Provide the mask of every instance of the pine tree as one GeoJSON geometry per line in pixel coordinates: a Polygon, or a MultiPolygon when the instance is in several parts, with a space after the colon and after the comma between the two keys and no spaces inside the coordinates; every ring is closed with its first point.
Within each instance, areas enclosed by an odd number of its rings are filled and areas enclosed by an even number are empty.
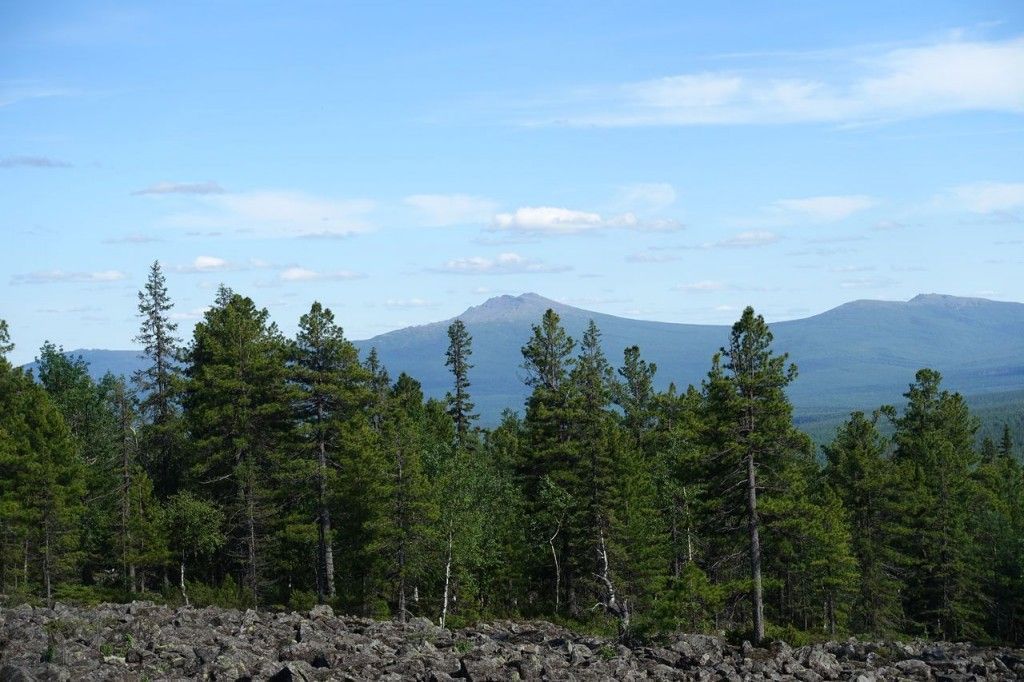
{"type": "Polygon", "coordinates": [[[613,385],[614,402],[623,410],[623,425],[632,436],[637,447],[644,449],[646,436],[654,429],[656,422],[656,395],[654,389],[654,377],[657,371],[657,365],[642,360],[639,347],[635,345],[625,348],[624,353],[623,365],[617,370],[622,380],[613,385]]]}
{"type": "Polygon", "coordinates": [[[141,431],[140,446],[147,459],[148,468],[159,498],[165,499],[176,491],[181,483],[184,473],[182,453],[182,428],[179,405],[181,386],[181,375],[178,362],[181,354],[180,339],[174,335],[178,327],[169,314],[174,306],[168,295],[165,278],[158,260],[153,262],[144,290],[138,292],[138,315],[141,319],[139,333],[133,340],[141,345],[150,365],[133,373],[132,381],[141,397],[140,410],[145,422],[141,431]]]}
{"type": "Polygon", "coordinates": [[[12,583],[15,591],[39,590],[51,607],[58,587],[71,572],[76,562],[79,539],[79,523],[85,492],[83,471],[74,440],[58,408],[45,390],[33,381],[31,375],[12,367],[5,358],[0,358],[0,482],[0,569],[0,588],[12,583]]]}
{"type": "Polygon", "coordinates": [[[851,615],[851,627],[856,632],[880,636],[901,631],[903,619],[900,595],[904,588],[900,575],[907,562],[897,549],[894,540],[906,535],[898,494],[897,473],[886,456],[888,444],[878,431],[875,421],[856,411],[840,428],[831,444],[824,448],[826,460],[825,479],[831,489],[840,499],[851,533],[851,547],[858,564],[858,584],[851,615]]]}
{"type": "Polygon", "coordinates": [[[975,551],[981,555],[980,577],[984,596],[978,595],[974,599],[982,599],[986,607],[985,628],[988,636],[1006,642],[1024,642],[1024,581],[1021,576],[1024,562],[1024,472],[1009,447],[1006,455],[1001,443],[999,454],[992,461],[983,461],[973,474],[979,489],[980,502],[973,509],[975,551]]]}
{"type": "Polygon", "coordinates": [[[1014,445],[1011,430],[1008,423],[1004,423],[1001,439],[1000,438],[999,452],[1002,456],[1010,458],[1014,457],[1014,445]]]}
{"type": "Polygon", "coordinates": [[[333,313],[315,301],[308,313],[301,317],[294,347],[293,379],[300,389],[297,412],[302,437],[309,454],[294,473],[300,481],[313,479],[312,494],[300,485],[296,489],[299,498],[293,507],[304,512],[315,499],[313,514],[317,527],[317,560],[316,585],[318,600],[322,602],[335,597],[332,515],[331,511],[336,502],[338,471],[346,459],[350,459],[352,449],[366,446],[367,435],[363,412],[369,400],[369,374],[359,362],[357,349],[344,338],[343,330],[335,323],[333,313]]]}
{"type": "Polygon", "coordinates": [[[907,578],[905,606],[908,616],[922,632],[953,639],[978,636],[981,606],[975,596],[979,592],[977,556],[971,540],[974,528],[971,510],[978,501],[977,490],[970,476],[978,460],[972,446],[978,426],[961,396],[940,389],[941,375],[934,370],[921,369],[905,395],[909,405],[896,421],[894,461],[899,468],[900,492],[906,506],[905,513],[912,531],[904,540],[905,551],[912,562],[907,578]]]}
{"type": "Polygon", "coordinates": [[[470,384],[467,372],[474,367],[468,360],[472,353],[472,339],[462,321],[457,319],[448,327],[449,345],[446,355],[446,365],[452,371],[454,382],[453,391],[446,395],[447,412],[455,423],[456,431],[456,445],[460,450],[466,447],[468,434],[479,415],[473,413],[474,405],[471,401],[468,391],[470,384]]]}
{"type": "Polygon", "coordinates": [[[0,319],[0,359],[4,359],[15,347],[13,343],[11,343],[10,338],[9,328],[6,320],[0,319]]]}
{"type": "Polygon", "coordinates": [[[533,389],[527,403],[524,423],[527,446],[522,450],[523,457],[517,464],[517,471],[522,481],[524,496],[530,503],[528,513],[535,527],[529,532],[535,549],[528,571],[537,583],[537,593],[554,596],[553,605],[557,613],[564,596],[571,615],[578,616],[582,613],[576,584],[577,578],[566,564],[567,556],[582,539],[572,536],[574,525],[567,516],[577,507],[573,492],[578,488],[580,452],[573,440],[574,408],[569,377],[575,361],[571,356],[576,344],[561,325],[559,316],[548,308],[539,325],[532,326],[532,336],[522,350],[527,385],[533,389]]]}
{"type": "Polygon", "coordinates": [[[787,458],[794,451],[805,447],[805,440],[792,426],[790,405],[783,390],[796,376],[796,365],[787,365],[787,355],[775,356],[771,349],[773,337],[763,318],[747,306],[738,322],[733,325],[728,349],[723,348],[715,358],[705,386],[707,413],[710,480],[725,528],[736,528],[742,518],[746,526],[746,547],[750,564],[750,598],[754,641],[761,642],[765,635],[762,571],[761,516],[758,509],[759,491],[773,485],[787,458]]]}
{"type": "Polygon", "coordinates": [[[294,395],[286,382],[286,343],[264,309],[257,309],[252,300],[221,287],[215,304],[196,326],[193,341],[188,352],[186,407],[193,454],[192,478],[203,497],[223,508],[230,525],[227,530],[228,546],[234,560],[231,568],[238,570],[253,605],[259,605],[262,592],[275,582],[286,582],[289,576],[266,571],[279,518],[272,513],[271,505],[276,492],[279,464],[292,437],[294,395]]]}
{"type": "Polygon", "coordinates": [[[382,422],[380,458],[372,492],[376,504],[368,523],[370,541],[366,549],[366,559],[372,563],[376,598],[404,623],[415,607],[420,591],[426,588],[430,549],[437,539],[433,535],[437,514],[423,466],[422,455],[424,449],[425,421],[422,390],[417,382],[403,372],[389,393],[382,422]]]}
{"type": "Polygon", "coordinates": [[[107,374],[98,386],[103,402],[109,449],[92,468],[98,489],[92,497],[98,502],[89,506],[99,512],[98,523],[107,537],[101,538],[104,553],[96,563],[114,565],[121,573],[122,583],[128,593],[146,589],[145,572],[161,567],[166,558],[166,545],[163,529],[162,509],[153,494],[152,483],[140,463],[139,456],[137,401],[122,378],[107,374]],[[111,557],[117,557],[116,563],[109,562],[111,557]]]}

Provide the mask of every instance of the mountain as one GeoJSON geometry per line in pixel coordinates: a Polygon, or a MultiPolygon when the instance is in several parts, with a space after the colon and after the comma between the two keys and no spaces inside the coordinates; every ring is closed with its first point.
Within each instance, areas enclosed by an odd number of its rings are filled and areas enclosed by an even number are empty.
{"type": "MultiPolygon", "coordinates": [[[[811,427],[832,422],[855,408],[869,410],[883,403],[898,403],[917,369],[928,366],[943,372],[946,387],[970,396],[1024,391],[1024,304],[925,293],[905,302],[857,300],[809,318],[773,323],[776,352],[788,352],[801,371],[789,392],[794,404],[798,423],[811,427]]],[[[696,325],[636,320],[583,310],[530,293],[519,296],[500,296],[468,309],[460,316],[473,338],[472,396],[486,423],[494,423],[504,408],[521,409],[527,392],[522,380],[520,349],[547,308],[555,309],[570,334],[578,339],[591,318],[602,331],[604,348],[613,364],[620,363],[624,347],[639,344],[643,357],[658,364],[657,386],[698,384],[708,371],[713,353],[728,341],[728,325],[696,325]]],[[[451,378],[444,364],[448,326],[453,319],[398,330],[355,343],[363,354],[375,347],[394,378],[402,370],[421,381],[427,396],[444,396],[451,378]]],[[[140,364],[135,351],[88,351],[78,351],[99,375],[108,370],[127,374],[140,364]]]]}

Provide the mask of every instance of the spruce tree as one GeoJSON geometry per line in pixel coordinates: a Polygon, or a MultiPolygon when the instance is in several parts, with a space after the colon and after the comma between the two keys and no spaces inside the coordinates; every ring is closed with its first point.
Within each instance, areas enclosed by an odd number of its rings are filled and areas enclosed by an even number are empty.
{"type": "Polygon", "coordinates": [[[796,365],[787,364],[788,355],[775,356],[771,348],[773,336],[763,318],[747,306],[738,322],[732,326],[729,346],[716,355],[706,383],[709,460],[712,487],[726,528],[736,528],[742,522],[746,527],[745,545],[749,560],[751,620],[755,642],[761,642],[765,635],[762,565],[762,521],[758,506],[760,491],[773,485],[791,453],[805,446],[805,440],[793,427],[791,419],[792,408],[783,390],[796,377],[796,365]]]}
{"type": "Polygon", "coordinates": [[[265,309],[258,309],[251,300],[221,286],[214,306],[195,327],[194,337],[188,352],[186,407],[193,462],[191,478],[200,494],[223,509],[228,520],[227,543],[233,561],[226,568],[239,573],[252,605],[258,605],[266,588],[286,583],[289,576],[267,571],[280,518],[272,510],[278,490],[280,463],[292,438],[293,416],[291,407],[294,397],[287,382],[286,365],[287,345],[265,309]]]}
{"type": "Polygon", "coordinates": [[[366,558],[372,565],[372,575],[377,603],[403,622],[417,609],[420,593],[427,588],[430,550],[436,543],[435,534],[437,515],[422,459],[425,442],[425,416],[422,391],[418,382],[402,373],[389,393],[381,426],[381,449],[371,493],[375,503],[368,522],[369,537],[366,558]]]}
{"type": "Polygon", "coordinates": [[[895,462],[899,468],[900,491],[912,532],[903,539],[903,546],[912,563],[908,572],[905,605],[908,616],[921,633],[953,639],[978,636],[982,607],[976,597],[980,589],[978,574],[978,555],[971,540],[974,533],[974,509],[979,500],[971,474],[978,461],[972,445],[979,424],[970,414],[962,396],[941,389],[941,375],[934,370],[921,369],[905,395],[909,402],[903,414],[895,420],[895,462]]]}
{"type": "Polygon", "coordinates": [[[141,398],[140,411],[144,421],[140,441],[141,450],[146,456],[149,471],[159,498],[165,499],[177,490],[185,473],[182,452],[182,427],[179,407],[181,386],[180,357],[180,339],[175,335],[177,328],[170,315],[173,305],[168,295],[165,278],[158,260],[153,262],[144,290],[138,292],[138,315],[141,319],[139,333],[133,340],[143,346],[143,353],[150,363],[133,374],[132,380],[141,398]]]}
{"type": "Polygon", "coordinates": [[[474,367],[468,362],[472,352],[472,339],[462,321],[457,319],[448,328],[449,346],[446,353],[446,365],[452,373],[454,382],[453,390],[446,395],[447,412],[455,423],[456,446],[460,449],[466,448],[468,435],[473,423],[479,415],[473,413],[474,405],[471,401],[468,391],[470,384],[467,372],[474,367]]]}
{"type": "Polygon", "coordinates": [[[71,575],[76,563],[80,538],[79,525],[85,491],[83,469],[75,441],[54,401],[42,387],[34,382],[31,375],[12,367],[5,358],[0,358],[0,482],[0,574],[0,587],[17,592],[41,594],[51,607],[60,584],[71,575]]]}
{"type": "Polygon", "coordinates": [[[906,535],[898,491],[898,474],[886,455],[888,443],[878,431],[874,419],[868,419],[862,412],[855,412],[839,429],[833,442],[824,448],[827,465],[824,473],[826,482],[841,502],[851,533],[851,547],[858,564],[858,583],[853,605],[850,624],[853,631],[877,636],[894,634],[902,630],[903,618],[900,594],[906,589],[900,577],[907,563],[906,559],[898,550],[895,540],[906,535]]]}
{"type": "Polygon", "coordinates": [[[571,615],[579,617],[581,610],[576,582],[579,577],[566,570],[567,557],[583,539],[575,537],[567,516],[578,503],[569,504],[578,485],[580,451],[573,440],[574,410],[571,386],[567,380],[575,361],[572,354],[576,344],[561,325],[560,318],[552,309],[547,309],[539,325],[533,325],[531,337],[521,350],[524,359],[525,381],[533,390],[527,402],[524,424],[527,446],[522,449],[517,471],[521,478],[525,498],[530,502],[528,513],[534,525],[530,532],[534,552],[529,570],[540,594],[552,595],[555,611],[565,602],[571,615]]]}
{"type": "Polygon", "coordinates": [[[317,530],[317,556],[316,589],[319,602],[335,598],[332,510],[337,500],[339,470],[352,456],[352,449],[367,446],[363,411],[369,399],[369,374],[360,363],[357,350],[344,336],[342,329],[335,323],[333,312],[314,301],[309,312],[301,317],[293,351],[293,379],[299,388],[297,415],[301,436],[307,451],[306,459],[293,463],[293,473],[300,482],[295,491],[299,496],[292,508],[304,514],[312,504],[317,530]],[[302,480],[312,480],[312,492],[301,485],[302,480]]]}

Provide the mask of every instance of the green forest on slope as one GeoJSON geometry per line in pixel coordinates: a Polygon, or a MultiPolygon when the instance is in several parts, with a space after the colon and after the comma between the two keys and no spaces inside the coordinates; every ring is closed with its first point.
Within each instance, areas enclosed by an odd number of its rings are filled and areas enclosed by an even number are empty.
{"type": "MultiPolygon", "coordinates": [[[[900,635],[1021,643],[1024,637],[1024,480],[1007,410],[1005,428],[978,439],[979,421],[961,395],[943,390],[940,373],[926,368],[909,377],[904,406],[851,413],[819,456],[809,436],[795,426],[787,389],[798,373],[759,314],[746,309],[698,386],[658,388],[656,368],[636,345],[623,348],[621,360],[607,358],[595,322],[572,339],[554,310],[546,310],[521,342],[522,376],[528,392],[522,416],[508,411],[495,428],[480,428],[473,399],[473,328],[457,319],[447,327],[450,389],[443,399],[427,398],[415,377],[390,375],[375,350],[362,359],[329,310],[314,302],[289,340],[251,299],[223,287],[186,344],[178,337],[161,268],[156,262],[139,297],[139,337],[148,362],[128,382],[111,374],[95,382],[85,363],[47,342],[32,374],[0,359],[0,591],[8,601],[161,599],[172,603],[267,608],[305,608],[322,601],[346,612],[403,619],[422,615],[449,626],[495,617],[556,619],[633,638],[670,630],[733,632],[752,639],[900,635]]],[[[6,324],[0,321],[0,357],[11,351],[6,324]]]]}

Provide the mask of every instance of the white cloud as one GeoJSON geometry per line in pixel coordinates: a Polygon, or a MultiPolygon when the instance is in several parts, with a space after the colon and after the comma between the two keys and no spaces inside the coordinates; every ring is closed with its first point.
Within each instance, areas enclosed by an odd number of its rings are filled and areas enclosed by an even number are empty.
{"type": "Polygon", "coordinates": [[[693,72],[606,87],[581,89],[557,99],[552,111],[537,111],[527,123],[609,127],[819,123],[852,123],[913,118],[962,111],[1024,112],[1024,36],[1002,41],[949,41],[899,49],[858,48],[834,55],[839,63],[828,73],[812,66],[822,60],[803,59],[810,67],[794,74],[792,62],[773,71],[768,57],[762,57],[755,70],[693,72]]]}
{"type": "Polygon", "coordinates": [[[224,259],[218,257],[201,255],[195,258],[192,264],[191,268],[198,272],[205,272],[217,270],[222,270],[228,268],[228,262],[224,259]]]}
{"type": "Polygon", "coordinates": [[[180,265],[171,269],[176,272],[190,274],[196,274],[231,271],[239,271],[270,268],[275,267],[270,264],[259,259],[250,259],[246,262],[229,261],[221,257],[205,255],[199,255],[188,265],[180,265]]]}
{"type": "Polygon", "coordinates": [[[333,280],[337,281],[357,279],[363,276],[359,273],[351,271],[345,270],[326,272],[321,272],[302,267],[295,266],[286,268],[280,273],[279,278],[284,281],[295,282],[333,280]]]}
{"type": "Polygon", "coordinates": [[[623,229],[653,231],[670,231],[683,228],[677,221],[665,219],[641,220],[632,211],[604,218],[600,213],[549,206],[521,207],[510,213],[499,213],[494,218],[494,229],[506,230],[535,235],[570,235],[588,233],[606,229],[623,229]]]}
{"type": "Polygon", "coordinates": [[[702,280],[697,282],[674,286],[674,290],[690,293],[710,293],[725,290],[726,285],[720,281],[702,280]]]}
{"type": "Polygon", "coordinates": [[[437,270],[443,272],[457,274],[538,274],[563,272],[572,269],[567,266],[557,266],[549,265],[535,259],[527,258],[513,252],[506,252],[493,258],[479,257],[473,257],[449,260],[437,270]]]}
{"type": "Polygon", "coordinates": [[[188,182],[184,183],[163,181],[154,184],[142,189],[132,192],[133,195],[154,195],[177,194],[194,194],[198,195],[215,194],[219,194],[225,191],[218,183],[210,181],[202,182],[188,182]]]}
{"type": "Polygon", "coordinates": [[[405,197],[403,203],[415,209],[421,216],[425,225],[432,226],[448,226],[475,223],[487,223],[497,208],[497,203],[485,198],[462,194],[418,194],[405,197]]]}
{"type": "Polygon", "coordinates": [[[835,196],[821,196],[793,199],[778,200],[771,205],[773,209],[792,214],[816,222],[837,222],[845,219],[856,213],[876,205],[877,201],[871,197],[863,195],[837,195],[835,196]]]}
{"type": "Polygon", "coordinates": [[[128,275],[118,270],[108,270],[93,272],[70,272],[57,269],[56,270],[38,271],[14,275],[11,280],[11,284],[78,283],[108,283],[126,279],[128,275]]]}
{"type": "Polygon", "coordinates": [[[278,191],[256,191],[244,193],[229,193],[197,195],[195,199],[199,204],[198,210],[172,215],[166,220],[170,225],[184,228],[233,229],[237,233],[260,237],[295,236],[300,237],[340,237],[370,231],[372,227],[367,219],[367,214],[374,209],[374,203],[368,200],[340,200],[317,197],[298,192],[278,191]]]}
{"type": "Polygon", "coordinates": [[[962,185],[952,188],[951,193],[956,200],[964,207],[971,212],[986,214],[1013,210],[1024,206],[1024,183],[983,182],[962,185]]]}

